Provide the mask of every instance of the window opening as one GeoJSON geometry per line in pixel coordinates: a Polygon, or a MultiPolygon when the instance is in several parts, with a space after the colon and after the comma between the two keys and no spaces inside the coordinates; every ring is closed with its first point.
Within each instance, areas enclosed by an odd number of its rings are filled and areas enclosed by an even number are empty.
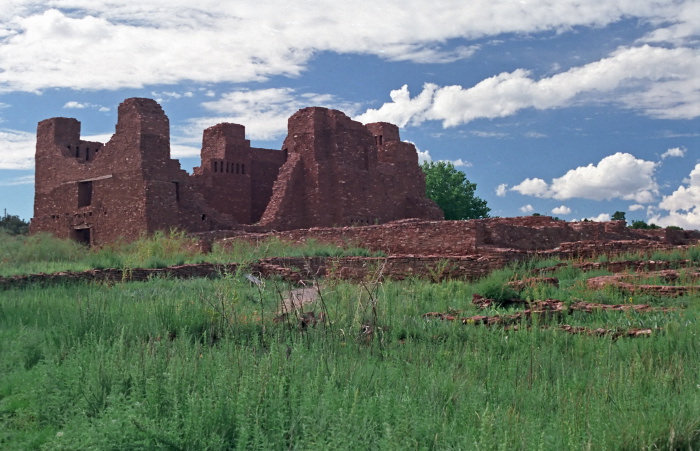
{"type": "Polygon", "coordinates": [[[78,182],[78,208],[92,205],[91,204],[92,198],[93,186],[92,181],[88,181],[84,182],[78,182]]]}
{"type": "Polygon", "coordinates": [[[90,228],[84,228],[80,229],[74,229],[72,234],[72,238],[76,241],[85,245],[89,246],[91,241],[91,237],[90,228]]]}
{"type": "Polygon", "coordinates": [[[241,166],[241,172],[244,176],[245,174],[245,166],[243,163],[241,166]]]}
{"type": "Polygon", "coordinates": [[[175,194],[175,198],[176,202],[179,202],[180,200],[180,187],[179,182],[173,182],[174,186],[175,194]]]}

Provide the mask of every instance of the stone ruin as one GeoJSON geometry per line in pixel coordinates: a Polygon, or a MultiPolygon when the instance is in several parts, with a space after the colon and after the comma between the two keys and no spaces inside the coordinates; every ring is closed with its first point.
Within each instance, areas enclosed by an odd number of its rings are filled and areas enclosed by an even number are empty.
{"type": "Polygon", "coordinates": [[[288,119],[288,135],[280,150],[252,148],[242,125],[223,123],[204,130],[200,165],[189,175],[170,154],[169,122],[160,105],[151,99],[131,98],[120,104],[115,133],[107,144],[80,140],[80,123],[76,119],[54,118],[39,122],[37,134],[35,208],[31,232],[49,232],[59,237],[99,245],[120,239],[133,240],[146,233],[177,228],[200,237],[201,244],[207,249],[213,241],[257,240],[272,236],[297,243],[312,239],[341,246],[352,244],[391,255],[452,256],[478,256],[489,259],[491,268],[534,254],[558,256],[566,258],[662,249],[697,244],[700,232],[668,229],[636,230],[628,228],[623,220],[605,223],[557,221],[545,216],[482,219],[467,221],[443,221],[441,209],[425,196],[425,180],[414,145],[400,141],[398,127],[388,123],[360,124],[341,112],[317,107],[302,109],[288,119]]]}
{"type": "Polygon", "coordinates": [[[469,256],[490,260],[492,269],[514,261],[522,261],[538,257],[553,257],[565,259],[593,258],[602,255],[612,256],[633,253],[651,254],[700,244],[700,231],[694,230],[662,229],[646,230],[627,227],[625,221],[593,222],[568,222],[545,216],[476,219],[464,221],[404,219],[385,224],[356,227],[344,227],[301,229],[260,233],[238,231],[197,234],[203,242],[233,245],[240,240],[256,242],[271,238],[296,243],[312,240],[342,247],[352,245],[375,251],[380,251],[389,256],[442,258],[469,256]]]}
{"type": "Polygon", "coordinates": [[[200,165],[190,174],[181,169],[179,161],[171,158],[169,120],[158,103],[151,99],[131,98],[119,105],[116,132],[106,144],[80,140],[80,121],[70,118],[53,118],[39,122],[37,132],[35,199],[31,233],[48,232],[58,237],[99,245],[120,239],[133,240],[146,233],[177,228],[191,233],[218,230],[252,229],[258,231],[378,224],[406,218],[443,219],[440,208],[425,196],[425,180],[414,145],[400,141],[398,126],[387,123],[360,124],[339,111],[317,107],[305,108],[292,115],[288,122],[288,135],[281,150],[254,148],[246,138],[244,125],[222,123],[204,130],[200,165]]]}

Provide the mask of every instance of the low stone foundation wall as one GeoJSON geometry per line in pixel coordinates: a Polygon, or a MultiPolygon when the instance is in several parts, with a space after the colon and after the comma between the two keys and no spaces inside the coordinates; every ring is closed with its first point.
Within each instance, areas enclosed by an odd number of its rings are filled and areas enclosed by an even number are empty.
{"type": "MultiPolygon", "coordinates": [[[[269,258],[245,265],[244,271],[264,277],[278,276],[293,282],[323,277],[335,277],[345,280],[362,280],[366,278],[384,278],[401,280],[413,277],[426,278],[437,281],[447,279],[459,279],[474,280],[484,276],[494,269],[502,265],[502,261],[475,255],[459,257],[419,256],[367,257],[356,257],[334,258],[327,257],[295,258],[269,258]]],[[[75,282],[100,282],[109,283],[135,281],[145,281],[155,277],[190,278],[204,278],[219,277],[224,274],[235,273],[239,268],[238,264],[219,264],[203,263],[152,269],[98,269],[79,272],[62,272],[50,274],[36,274],[6,277],[0,277],[0,290],[18,288],[34,284],[55,284],[75,282]]]]}
{"type": "Polygon", "coordinates": [[[687,294],[697,293],[700,289],[696,284],[700,276],[700,272],[684,272],[684,280],[693,284],[691,285],[665,285],[677,281],[682,278],[678,271],[674,270],[664,270],[655,272],[644,273],[644,276],[649,277],[656,276],[662,284],[645,284],[629,283],[639,279],[642,275],[636,274],[637,275],[622,274],[594,277],[587,280],[587,286],[591,289],[602,289],[609,286],[614,287],[621,291],[632,294],[649,294],[657,296],[681,296],[687,294]]]}
{"type": "Polygon", "coordinates": [[[459,256],[475,254],[486,254],[506,250],[541,254],[549,252],[566,257],[583,257],[588,258],[602,254],[619,254],[627,252],[650,251],[672,248],[679,245],[692,245],[700,242],[700,232],[668,229],[642,230],[626,227],[624,221],[599,222],[574,222],[558,221],[545,216],[531,217],[482,219],[463,221],[441,221],[403,220],[380,225],[368,226],[300,229],[280,232],[268,231],[264,233],[255,226],[246,226],[244,231],[233,231],[225,238],[225,232],[213,232],[198,235],[203,243],[203,248],[210,248],[213,241],[225,246],[233,246],[237,240],[252,242],[273,238],[298,243],[314,240],[342,247],[355,246],[384,252],[388,255],[426,255],[459,256]]]}
{"type": "Polygon", "coordinates": [[[617,256],[625,254],[636,254],[651,255],[655,252],[660,251],[666,251],[681,250],[687,248],[689,244],[682,244],[680,245],[663,241],[657,241],[645,239],[638,239],[634,240],[596,241],[585,241],[567,242],[561,243],[559,247],[551,251],[541,253],[544,255],[555,255],[563,259],[576,258],[594,258],[602,255],[613,256],[617,256]]]}
{"type": "MultiPolygon", "coordinates": [[[[370,277],[380,277],[398,280],[414,277],[425,278],[436,281],[447,279],[475,280],[485,276],[495,269],[502,268],[510,263],[545,257],[555,257],[565,259],[589,258],[601,255],[618,255],[630,252],[651,253],[658,250],[686,249],[687,245],[678,246],[652,240],[623,240],[619,241],[586,241],[561,244],[559,248],[543,251],[536,251],[491,247],[482,247],[479,252],[465,255],[421,255],[411,254],[382,257],[300,257],[270,258],[247,264],[245,271],[266,277],[275,276],[294,282],[321,277],[337,277],[344,280],[360,280],[370,277]]],[[[224,264],[204,263],[153,269],[108,269],[48,274],[37,274],[0,278],[0,290],[35,284],[48,284],[78,281],[113,282],[128,281],[143,281],[153,277],[193,278],[208,277],[218,277],[223,274],[236,272],[240,266],[234,263],[224,264]]],[[[664,269],[680,263],[643,261],[626,262],[586,262],[587,266],[598,265],[614,272],[618,272],[630,267],[654,269],[664,269]]]]}
{"type": "Polygon", "coordinates": [[[236,272],[237,264],[216,264],[204,263],[151,269],[147,268],[121,269],[114,268],[106,269],[97,269],[78,272],[68,271],[48,274],[44,273],[4,277],[0,277],[0,290],[22,287],[35,284],[44,285],[78,282],[99,282],[110,283],[126,281],[146,281],[155,277],[171,277],[181,279],[194,278],[217,277],[228,272],[236,272]]]}

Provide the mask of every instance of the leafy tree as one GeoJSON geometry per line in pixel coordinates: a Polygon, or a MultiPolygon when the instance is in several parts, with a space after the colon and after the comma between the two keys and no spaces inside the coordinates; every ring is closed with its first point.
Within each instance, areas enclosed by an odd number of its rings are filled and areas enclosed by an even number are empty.
{"type": "Polygon", "coordinates": [[[630,227],[634,229],[658,229],[661,227],[653,223],[649,224],[642,220],[636,220],[634,221],[633,221],[630,227]]]}
{"type": "Polygon", "coordinates": [[[616,221],[623,220],[621,221],[626,221],[626,213],[621,211],[617,211],[612,215],[611,220],[616,221]]]}
{"type": "Polygon", "coordinates": [[[29,223],[21,219],[15,215],[8,215],[5,213],[0,219],[0,230],[3,230],[12,235],[27,234],[29,229],[29,223]]]}
{"type": "Polygon", "coordinates": [[[426,193],[429,198],[436,202],[443,211],[446,220],[457,220],[483,218],[488,218],[490,209],[485,200],[475,196],[476,184],[468,181],[464,173],[456,169],[452,163],[446,162],[424,162],[421,166],[426,176],[426,193]]]}

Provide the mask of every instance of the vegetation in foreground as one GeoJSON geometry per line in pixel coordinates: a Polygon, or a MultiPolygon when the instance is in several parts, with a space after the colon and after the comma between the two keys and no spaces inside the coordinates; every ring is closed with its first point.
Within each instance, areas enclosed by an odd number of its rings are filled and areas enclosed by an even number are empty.
{"type": "Polygon", "coordinates": [[[196,240],[179,231],[159,232],[130,243],[116,243],[96,249],[90,249],[79,243],[69,240],[58,239],[48,234],[38,234],[27,236],[13,236],[0,230],[0,276],[68,271],[83,271],[91,269],[120,268],[155,268],[192,263],[212,262],[217,263],[243,263],[269,257],[297,257],[320,256],[332,257],[347,256],[377,256],[385,254],[353,246],[340,247],[309,240],[302,247],[273,238],[263,239],[256,243],[246,242],[236,242],[235,246],[222,247],[216,243],[212,252],[205,254],[200,251],[196,240]]]}
{"type": "Polygon", "coordinates": [[[556,269],[559,286],[533,284],[519,294],[497,289],[550,262],[533,262],[499,271],[474,284],[452,281],[437,284],[419,280],[379,283],[370,279],[357,286],[334,280],[322,281],[319,300],[304,309],[326,314],[317,324],[301,322],[293,315],[279,322],[279,303],[291,288],[271,279],[262,287],[251,286],[241,274],[229,274],[217,280],[184,280],[156,279],[143,283],[91,284],[25,288],[0,292],[0,447],[6,449],[408,449],[687,449],[700,447],[700,354],[698,295],[674,299],[626,295],[614,290],[588,291],[584,280],[591,276],[569,265],[556,269]],[[512,308],[495,307],[483,312],[471,304],[472,293],[537,299],[556,298],[568,303],[580,300],[613,304],[641,303],[678,308],[669,312],[626,312],[574,313],[562,319],[571,324],[590,327],[653,328],[650,338],[618,339],[569,334],[535,323],[517,330],[423,319],[422,313],[458,309],[466,315],[510,313],[512,308]]]}

